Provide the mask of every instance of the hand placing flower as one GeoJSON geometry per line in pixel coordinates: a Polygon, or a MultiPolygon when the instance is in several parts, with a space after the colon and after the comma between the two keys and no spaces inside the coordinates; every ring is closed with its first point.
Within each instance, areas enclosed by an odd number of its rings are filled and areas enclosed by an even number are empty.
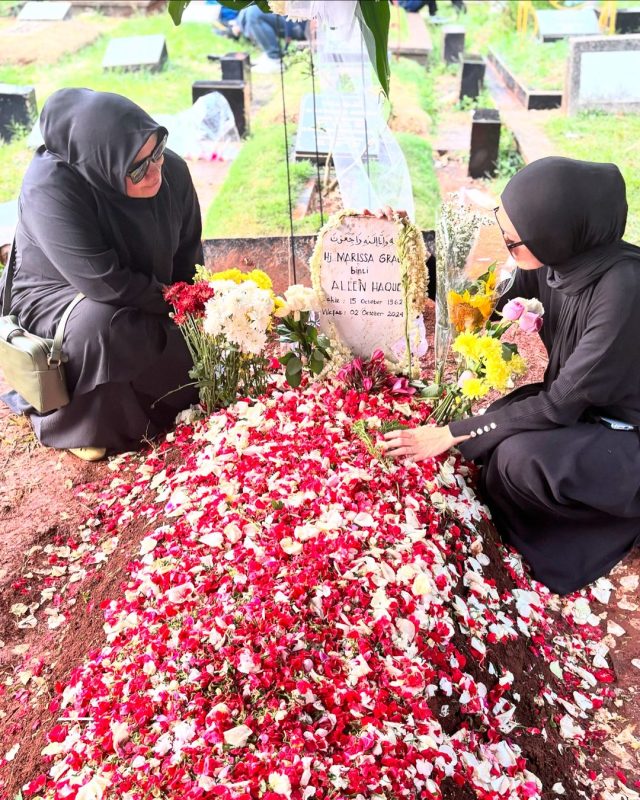
{"type": "Polygon", "coordinates": [[[427,425],[412,429],[403,429],[390,431],[384,435],[384,439],[379,445],[386,456],[397,457],[407,457],[416,461],[420,461],[440,455],[456,445],[469,438],[469,436],[454,437],[448,426],[439,426],[427,425]]]}

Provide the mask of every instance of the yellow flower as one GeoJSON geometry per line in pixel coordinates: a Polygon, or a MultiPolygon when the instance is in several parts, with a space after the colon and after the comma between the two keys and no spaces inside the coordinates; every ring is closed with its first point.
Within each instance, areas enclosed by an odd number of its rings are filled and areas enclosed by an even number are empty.
{"type": "Polygon", "coordinates": [[[259,288],[267,290],[272,290],[273,286],[272,282],[268,274],[261,270],[257,269],[254,269],[247,274],[242,276],[242,280],[252,280],[259,288]]]}
{"type": "Polygon", "coordinates": [[[525,373],[527,369],[526,363],[523,358],[518,354],[514,354],[508,364],[508,365],[513,375],[521,375],[525,373]]]}
{"type": "Polygon", "coordinates": [[[487,359],[490,358],[497,358],[502,359],[502,346],[499,340],[496,339],[489,336],[482,336],[478,338],[477,353],[479,358],[487,359]]]}
{"type": "Polygon", "coordinates": [[[511,371],[510,364],[499,358],[489,358],[485,364],[485,380],[493,389],[504,390],[511,376],[511,371]]]}
{"type": "Polygon", "coordinates": [[[210,280],[214,281],[221,280],[229,280],[234,282],[238,284],[242,283],[243,279],[243,274],[240,270],[236,268],[226,270],[219,272],[211,273],[210,280]]]}
{"type": "Polygon", "coordinates": [[[452,346],[453,351],[459,354],[465,358],[474,359],[478,357],[481,340],[482,339],[475,334],[470,332],[465,332],[458,334],[454,340],[452,346]]]}
{"type": "Polygon", "coordinates": [[[467,289],[461,294],[451,290],[447,296],[451,321],[457,331],[478,329],[483,326],[494,310],[496,300],[493,294],[479,294],[473,295],[467,289]]]}
{"type": "Polygon", "coordinates": [[[478,399],[484,397],[488,392],[490,387],[482,380],[477,377],[467,379],[462,385],[460,390],[464,396],[470,399],[478,399]]]}

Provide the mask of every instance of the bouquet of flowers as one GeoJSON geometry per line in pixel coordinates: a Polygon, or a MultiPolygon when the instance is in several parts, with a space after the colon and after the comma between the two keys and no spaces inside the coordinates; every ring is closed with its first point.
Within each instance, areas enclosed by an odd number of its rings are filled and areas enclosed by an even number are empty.
{"type": "MultiPolygon", "coordinates": [[[[499,322],[489,322],[483,306],[469,306],[485,319],[481,328],[477,323],[477,317],[471,313],[472,324],[461,325],[451,347],[456,357],[456,372],[454,381],[444,385],[444,391],[431,414],[437,424],[446,424],[454,419],[463,417],[469,413],[474,402],[484,397],[491,391],[504,392],[513,385],[513,378],[526,372],[526,364],[519,354],[516,343],[500,341],[503,334],[515,324],[526,333],[538,332],[542,326],[543,306],[537,299],[516,298],[505,305],[499,322]]],[[[466,313],[461,312],[459,322],[467,320],[466,313]]],[[[460,301],[460,307],[467,301],[460,301]]]]}
{"type": "Polygon", "coordinates": [[[510,287],[515,273],[511,268],[494,263],[480,275],[474,275],[473,264],[469,263],[482,226],[486,224],[486,219],[455,200],[450,200],[441,206],[436,240],[437,278],[435,348],[436,370],[436,383],[442,381],[453,337],[464,330],[480,330],[491,316],[500,298],[510,287]]]}
{"type": "Polygon", "coordinates": [[[236,269],[214,274],[198,266],[194,284],[178,283],[166,288],[165,297],[174,309],[173,317],[182,332],[194,362],[190,375],[199,389],[201,402],[208,412],[231,405],[239,395],[254,396],[265,391],[268,361],[264,353],[277,304],[270,278],[258,269],[246,274],[236,269]]]}

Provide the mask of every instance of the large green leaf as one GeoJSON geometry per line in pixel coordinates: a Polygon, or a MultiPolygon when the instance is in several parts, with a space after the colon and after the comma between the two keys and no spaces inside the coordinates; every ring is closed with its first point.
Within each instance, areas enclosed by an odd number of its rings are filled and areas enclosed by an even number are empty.
{"type": "MultiPolygon", "coordinates": [[[[264,11],[268,13],[271,11],[266,0],[219,0],[220,4],[226,7],[240,11],[247,6],[255,4],[264,11]]],[[[169,0],[168,10],[175,24],[180,25],[184,11],[192,0],[169,0]]]]}
{"type": "Polygon", "coordinates": [[[169,0],[168,9],[169,12],[175,25],[180,25],[185,8],[190,4],[190,0],[169,0]]]}
{"type": "Polygon", "coordinates": [[[389,96],[390,70],[388,56],[388,42],[390,19],[390,11],[389,0],[359,0],[359,13],[358,18],[362,29],[364,23],[373,36],[373,42],[366,31],[362,30],[371,60],[382,88],[386,95],[389,96]]]}

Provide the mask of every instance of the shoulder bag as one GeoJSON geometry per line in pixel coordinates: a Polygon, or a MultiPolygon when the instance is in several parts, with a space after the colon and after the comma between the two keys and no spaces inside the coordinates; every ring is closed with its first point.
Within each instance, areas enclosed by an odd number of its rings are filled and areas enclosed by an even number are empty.
{"type": "Polygon", "coordinates": [[[62,351],[65,327],[72,311],[84,296],[80,292],[66,308],[57,328],[53,339],[42,338],[27,331],[20,325],[17,316],[11,314],[11,296],[16,257],[15,244],[14,240],[6,271],[0,320],[0,367],[9,386],[20,394],[38,413],[43,414],[59,409],[69,403],[70,399],[64,375],[64,363],[66,359],[62,351]]]}

